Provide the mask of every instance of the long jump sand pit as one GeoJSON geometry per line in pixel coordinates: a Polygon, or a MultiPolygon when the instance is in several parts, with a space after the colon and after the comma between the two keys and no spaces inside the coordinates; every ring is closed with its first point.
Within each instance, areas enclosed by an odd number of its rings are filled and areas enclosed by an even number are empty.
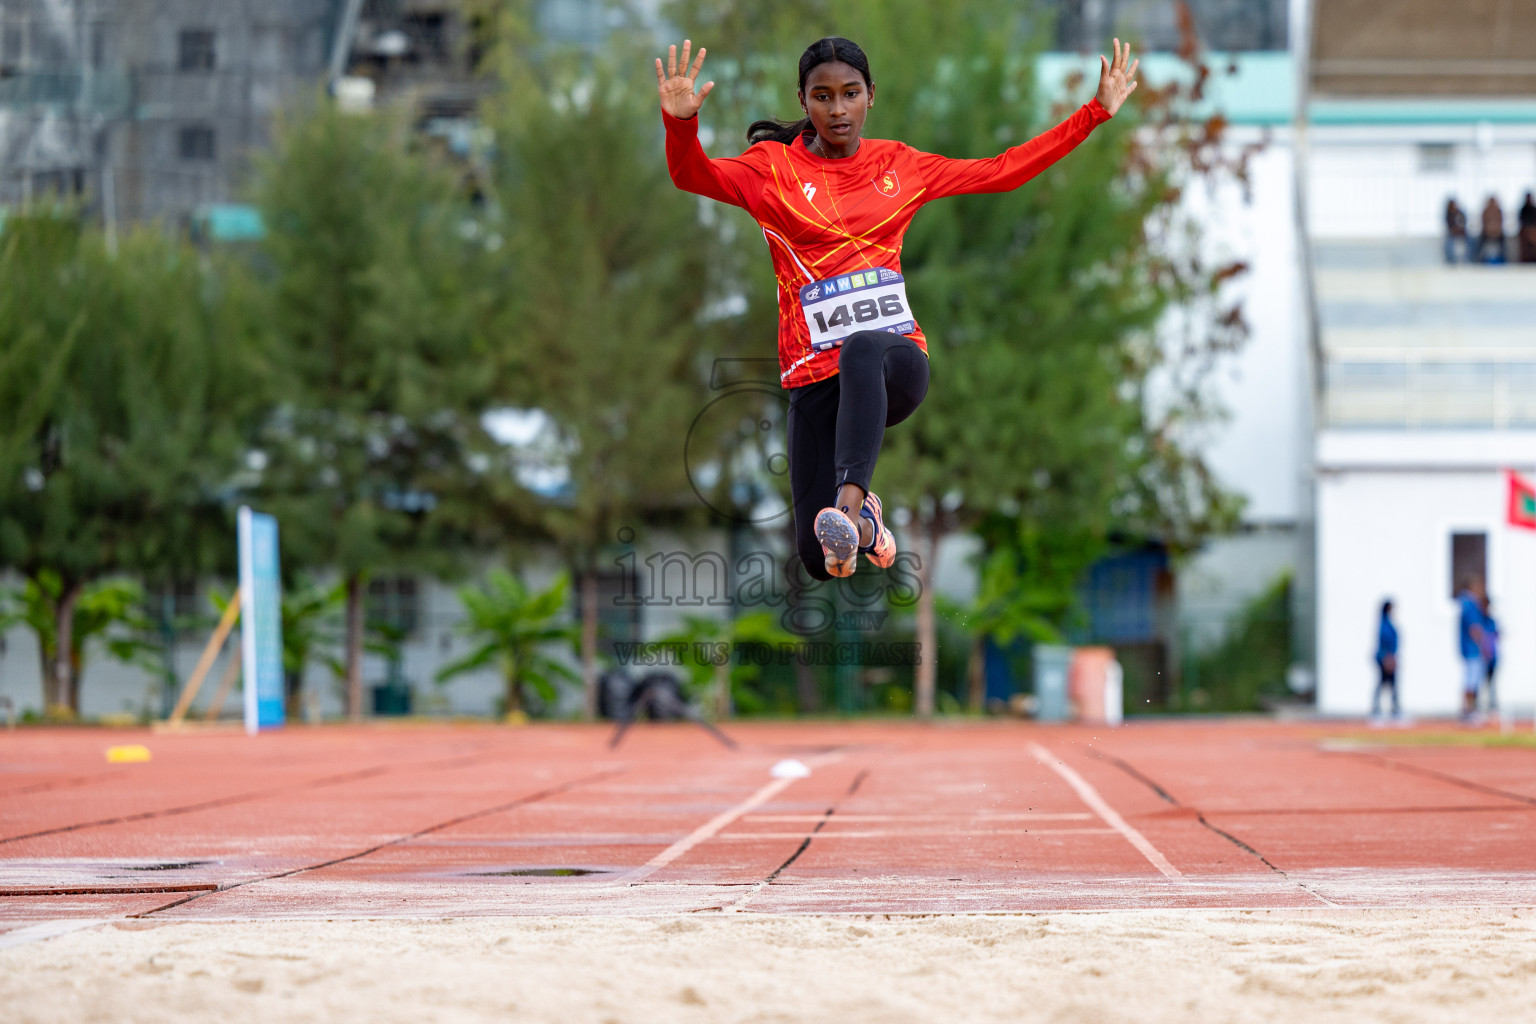
{"type": "Polygon", "coordinates": [[[0,738],[0,1003],[5,1021],[286,1019],[613,1021],[1422,1020],[1524,1019],[1536,993],[1536,748],[1476,734],[1374,736],[1339,727],[1247,722],[1145,722],[1106,732],[1005,723],[740,724],[732,751],[692,727],[642,726],[615,752],[597,726],[300,728],[259,736],[24,730],[0,738]],[[108,763],[107,747],[144,743],[149,762],[108,763]]]}
{"type": "Polygon", "coordinates": [[[503,1021],[606,1024],[672,1021],[750,1022],[1113,1021],[1479,1021],[1528,1019],[1536,988],[1536,921],[1526,912],[1439,909],[1426,911],[1122,911],[996,916],[699,918],[533,918],[423,921],[116,923],[0,953],[0,999],[13,1022],[106,1021],[503,1021]]]}

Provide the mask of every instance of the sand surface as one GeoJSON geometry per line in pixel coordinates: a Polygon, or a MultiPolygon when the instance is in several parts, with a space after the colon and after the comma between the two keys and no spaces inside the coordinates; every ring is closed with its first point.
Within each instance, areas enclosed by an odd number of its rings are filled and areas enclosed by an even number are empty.
{"type": "Polygon", "coordinates": [[[120,921],[0,951],[0,1015],[11,1024],[69,1021],[400,1021],[677,1022],[1180,1021],[1487,1021],[1528,1019],[1536,996],[1536,910],[1432,910],[1419,911],[1309,912],[1152,911],[900,918],[729,916],[173,923],[120,921]]]}

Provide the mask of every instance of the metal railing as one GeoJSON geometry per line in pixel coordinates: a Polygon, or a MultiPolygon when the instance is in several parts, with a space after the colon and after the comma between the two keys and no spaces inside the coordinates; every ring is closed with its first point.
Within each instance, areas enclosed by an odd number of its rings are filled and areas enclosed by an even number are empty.
{"type": "Polygon", "coordinates": [[[119,73],[62,71],[58,72],[32,72],[0,78],[0,108],[66,107],[83,114],[106,117],[125,117],[133,106],[134,82],[130,75],[119,73]]]}
{"type": "Polygon", "coordinates": [[[1408,357],[1397,360],[1331,360],[1325,371],[1324,420],[1329,427],[1424,429],[1503,429],[1536,428],[1536,351],[1527,357],[1439,362],[1408,357]]]}

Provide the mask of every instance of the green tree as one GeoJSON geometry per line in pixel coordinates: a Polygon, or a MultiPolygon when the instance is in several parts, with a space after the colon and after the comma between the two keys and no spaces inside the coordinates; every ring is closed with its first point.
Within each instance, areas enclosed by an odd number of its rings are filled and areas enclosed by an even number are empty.
{"type": "Polygon", "coordinates": [[[679,200],[666,169],[652,86],[630,74],[634,60],[619,64],[526,47],[515,33],[496,46],[488,68],[505,84],[486,111],[497,141],[490,179],[507,244],[500,252],[499,304],[490,333],[501,344],[502,398],[510,406],[543,411],[557,430],[569,480],[556,498],[543,504],[538,524],[577,571],[581,601],[581,661],[589,716],[597,712],[597,570],[619,530],[699,512],[684,463],[684,446],[691,424],[708,402],[709,359],[704,322],[718,317],[709,266],[717,241],[697,225],[696,206],[679,200]]]}
{"type": "Polygon", "coordinates": [[[49,681],[59,657],[58,636],[58,609],[65,588],[57,572],[46,569],[27,581],[20,591],[0,595],[0,633],[19,623],[31,628],[37,640],[44,691],[44,706],[57,715],[66,710],[78,714],[80,685],[90,643],[97,640],[110,657],[121,662],[156,670],[159,646],[151,640],[155,625],[144,612],[144,591],[136,581],[124,578],[98,579],[84,586],[75,604],[67,656],[70,666],[71,690],[61,702],[49,692],[49,681]]]}
{"type": "MultiPolygon", "coordinates": [[[[1241,268],[1204,266],[1194,254],[1194,234],[1176,211],[1183,181],[1233,169],[1219,156],[1219,123],[1187,123],[1189,91],[1175,89],[1127,107],[1058,165],[1014,193],[949,198],[927,207],[916,216],[901,255],[909,292],[929,341],[934,386],[912,421],[889,432],[875,483],[890,508],[904,507],[911,515],[906,537],[921,561],[915,710],[932,714],[936,687],[937,635],[932,571],[940,541],[1000,513],[1019,523],[1008,553],[990,568],[988,603],[1006,619],[1038,619],[1042,610],[1069,608],[1074,580],[1106,547],[1112,529],[1132,529],[1184,550],[1231,521],[1235,508],[1187,443],[1191,429],[1210,416],[1201,385],[1213,354],[1235,348],[1245,332],[1240,315],[1219,302],[1219,286],[1241,268]],[[1175,304],[1191,311],[1189,344],[1171,354],[1158,342],[1157,327],[1175,304]],[[1148,382],[1159,372],[1178,383],[1156,408],[1147,398],[1148,382]],[[1007,610],[1010,589],[1022,607],[1007,610]]],[[[896,135],[917,148],[955,157],[987,157],[1042,132],[1092,96],[1092,81],[1080,81],[1057,107],[1037,89],[1031,54],[1043,19],[1002,0],[935,5],[903,0],[833,10],[815,2],[746,9],[717,0],[677,3],[672,18],[710,48],[718,86],[704,112],[719,134],[736,138],[749,117],[794,109],[794,61],[807,43],[825,33],[852,37],[869,53],[878,98],[866,130],[871,136],[896,135]]]]}
{"type": "Polygon", "coordinates": [[[1105,551],[1108,543],[1096,525],[1057,524],[1048,530],[1028,518],[996,515],[986,517],[976,528],[984,544],[978,567],[978,586],[976,596],[965,606],[936,597],[937,611],[971,636],[971,650],[967,670],[969,710],[983,710],[985,642],[990,638],[1003,647],[1022,637],[1034,643],[1062,643],[1064,627],[1077,605],[1077,586],[1086,567],[1105,551]]]}
{"type": "Polygon", "coordinates": [[[324,102],[280,124],[272,152],[261,168],[257,193],[268,231],[263,243],[273,365],[281,399],[257,435],[265,463],[257,492],[282,522],[285,554],[296,566],[335,567],[346,591],[345,654],[348,710],[361,717],[365,582],[368,572],[390,566],[450,574],[470,534],[478,475],[473,469],[475,452],[490,445],[479,420],[494,372],[488,344],[474,329],[476,245],[465,241],[463,227],[471,222],[458,177],[401,124],[382,116],[349,115],[324,102]]]}
{"type": "Polygon", "coordinates": [[[559,660],[544,653],[549,645],[574,640],[576,630],[560,621],[568,599],[569,578],[561,574],[545,591],[531,592],[518,576],[499,569],[490,572],[482,586],[461,588],[458,595],[468,615],[459,629],[465,634],[481,641],[472,652],[442,667],[436,675],[439,682],[494,664],[500,671],[505,683],[504,712],[510,720],[527,713],[528,702],[525,687],[532,687],[546,707],[557,700],[562,681],[579,681],[580,677],[559,660]]]}
{"type": "Polygon", "coordinates": [[[15,568],[29,580],[52,616],[53,662],[46,673],[47,705],[78,710],[79,690],[75,667],[77,617],[92,581],[117,574],[192,576],[216,563],[232,532],[226,496],[243,454],[243,424],[261,400],[263,381],[247,339],[225,322],[218,282],[190,249],[150,230],[129,233],[115,252],[75,217],[64,212],[12,215],[0,235],[0,564],[15,568]]]}

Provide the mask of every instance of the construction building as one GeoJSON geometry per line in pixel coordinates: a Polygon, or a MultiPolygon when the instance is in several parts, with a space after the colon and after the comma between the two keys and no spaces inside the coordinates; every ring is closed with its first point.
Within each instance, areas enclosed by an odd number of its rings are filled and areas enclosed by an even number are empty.
{"type": "Polygon", "coordinates": [[[237,211],[223,208],[242,199],[253,157],[269,145],[273,120],[284,109],[308,102],[342,78],[358,79],[364,102],[410,102],[424,121],[463,118],[474,105],[473,53],[458,2],[443,0],[0,0],[0,208],[53,198],[84,203],[108,225],[153,220],[185,225],[202,216],[227,233],[254,229],[237,211]]]}

